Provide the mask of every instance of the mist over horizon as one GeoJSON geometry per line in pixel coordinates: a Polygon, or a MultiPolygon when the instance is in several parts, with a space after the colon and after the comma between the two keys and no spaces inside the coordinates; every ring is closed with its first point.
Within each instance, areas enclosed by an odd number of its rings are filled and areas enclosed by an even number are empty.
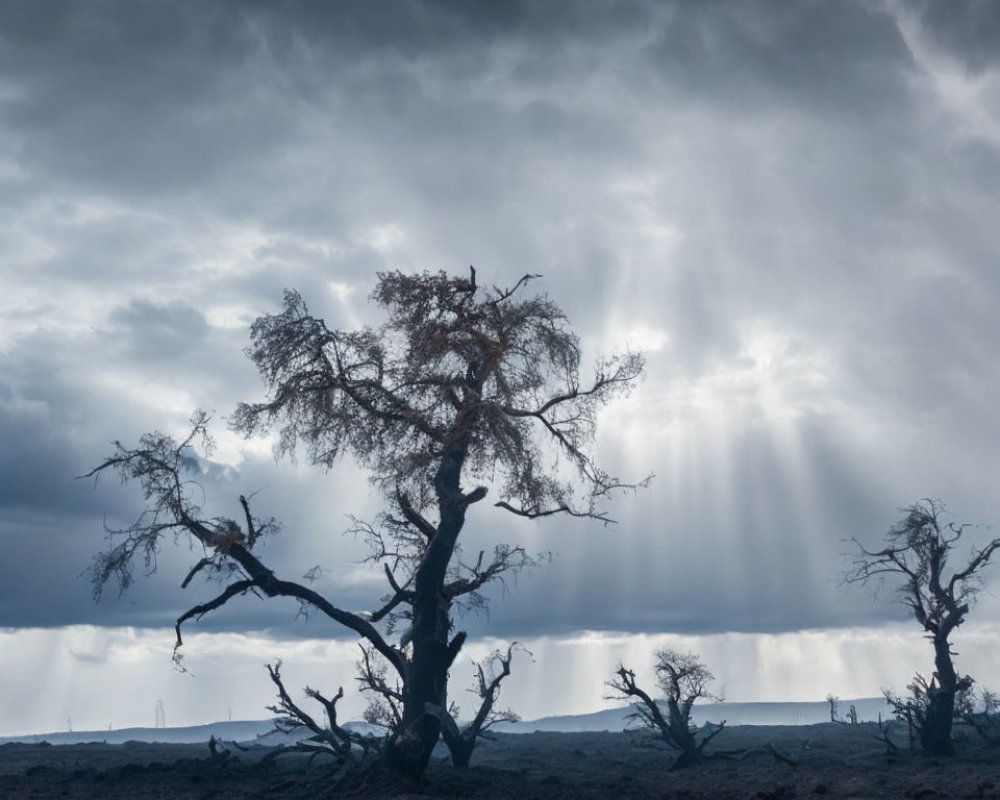
{"type": "MultiPolygon", "coordinates": [[[[65,744],[99,741],[109,744],[119,744],[129,741],[172,743],[200,743],[212,736],[229,741],[250,742],[269,746],[281,742],[293,741],[296,737],[275,733],[272,720],[263,719],[218,721],[193,726],[137,727],[87,731],[52,731],[0,737],[0,744],[11,742],[65,744]]],[[[693,709],[692,722],[699,726],[712,722],[726,721],[729,727],[736,725],[810,725],[830,722],[828,701],[781,703],[746,703],[718,702],[696,703],[693,709]]],[[[499,723],[494,730],[499,733],[522,734],[538,731],[564,733],[602,731],[613,732],[624,729],[641,730],[630,717],[632,705],[579,715],[550,716],[510,723],[499,723]]],[[[838,719],[845,721],[843,716],[853,705],[856,709],[859,723],[891,718],[891,710],[882,697],[838,700],[838,719]]],[[[351,719],[344,722],[347,727],[378,733],[378,729],[360,720],[351,719]]],[[[309,732],[303,731],[300,735],[304,739],[309,732]]]]}

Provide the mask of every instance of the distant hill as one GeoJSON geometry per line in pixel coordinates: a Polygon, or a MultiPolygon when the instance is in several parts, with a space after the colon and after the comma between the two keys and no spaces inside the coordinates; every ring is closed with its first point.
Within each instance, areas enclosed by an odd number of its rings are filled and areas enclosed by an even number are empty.
{"type": "Polygon", "coordinates": [[[125,728],[110,730],[61,732],[0,738],[0,744],[11,742],[32,743],[46,741],[52,744],[74,744],[88,742],[104,742],[110,744],[121,744],[131,740],[152,743],[191,743],[206,742],[213,736],[229,741],[250,741],[273,732],[273,721],[267,720],[245,721],[219,722],[196,726],[167,728],[125,728]]]}
{"type": "MultiPolygon", "coordinates": [[[[789,703],[744,703],[728,702],[696,705],[692,710],[692,721],[700,726],[707,721],[718,723],[724,720],[730,725],[807,725],[829,721],[829,704],[824,701],[789,703]]],[[[497,732],[528,733],[536,730],[557,732],[618,731],[629,725],[630,706],[596,712],[589,714],[546,717],[537,720],[496,725],[497,732]]],[[[878,717],[891,718],[891,712],[883,697],[839,701],[839,711],[842,716],[847,714],[851,705],[855,706],[860,721],[875,721],[878,717]]]]}
{"type": "MultiPolygon", "coordinates": [[[[48,733],[0,738],[0,744],[11,742],[66,744],[97,742],[120,744],[130,741],[166,743],[193,743],[206,742],[213,736],[218,739],[273,745],[292,741],[291,737],[274,732],[272,720],[219,722],[196,726],[169,728],[127,728],[111,730],[48,733]]],[[[829,721],[829,705],[825,702],[804,702],[800,703],[721,703],[696,705],[691,716],[696,724],[726,721],[728,725],[806,725],[829,721]]],[[[552,716],[534,720],[496,725],[497,732],[526,733],[537,731],[560,732],[619,731],[628,725],[629,706],[580,715],[552,716]]],[[[840,713],[845,716],[853,703],[861,721],[868,721],[891,717],[891,712],[882,697],[840,701],[840,713]]],[[[366,727],[365,723],[355,722],[347,726],[366,727]]]]}

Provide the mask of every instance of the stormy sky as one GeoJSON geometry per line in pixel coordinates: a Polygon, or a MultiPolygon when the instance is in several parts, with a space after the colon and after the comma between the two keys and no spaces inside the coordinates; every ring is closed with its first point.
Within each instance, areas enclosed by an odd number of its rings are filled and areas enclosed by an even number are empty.
{"type": "MultiPolygon", "coordinates": [[[[822,699],[901,687],[930,657],[891,594],[839,587],[848,537],[875,543],[908,502],[941,497],[959,520],[996,525],[1000,315],[1000,6],[986,2],[405,2],[194,2],[15,0],[0,8],[0,664],[0,733],[152,723],[155,699],[163,698],[171,724],[260,716],[270,693],[261,663],[283,656],[316,685],[352,684],[353,641],[324,619],[298,617],[296,604],[245,599],[191,627],[186,654],[194,678],[171,669],[172,621],[216,587],[178,584],[199,553],[167,543],[153,575],[94,604],[84,570],[104,542],[103,527],[128,525],[143,508],[137,487],[75,479],[109,455],[113,439],[132,444],[147,430],[182,434],[193,410],[211,410],[217,446],[201,477],[207,513],[235,516],[241,492],[284,527],[262,552],[270,567],[292,579],[319,565],[319,587],[346,608],[372,608],[385,588],[378,572],[358,564],[365,548],[345,533],[351,515],[372,519],[382,507],[364,474],[348,461],[329,472],[272,457],[272,441],[240,439],[225,424],[238,402],[263,399],[265,389],[244,352],[254,318],[278,310],[284,287],[297,289],[332,329],[380,322],[368,299],[378,270],[477,272],[481,283],[511,285],[525,273],[566,312],[581,340],[584,364],[629,346],[647,351],[647,377],[633,394],[605,411],[595,448],[602,465],[628,479],[656,473],[650,489],[612,504],[615,527],[556,517],[528,525],[480,503],[463,534],[469,553],[505,540],[554,557],[496,592],[490,614],[462,617],[480,655],[500,640],[522,640],[535,653],[511,679],[507,697],[525,716],[592,710],[606,704],[602,683],[621,657],[642,671],[655,644],[669,642],[702,652],[732,700],[822,699]]],[[[963,634],[959,668],[986,673],[1000,668],[999,580],[991,579],[963,634]]]]}

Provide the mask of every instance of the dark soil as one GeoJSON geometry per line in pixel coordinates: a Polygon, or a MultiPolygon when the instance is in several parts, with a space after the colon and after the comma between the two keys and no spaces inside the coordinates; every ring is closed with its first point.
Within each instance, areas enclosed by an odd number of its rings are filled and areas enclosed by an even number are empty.
{"type": "Polygon", "coordinates": [[[753,798],[757,800],[790,800],[794,798],[1000,798],[1000,749],[984,746],[971,735],[959,733],[959,755],[949,759],[932,759],[907,752],[888,757],[874,725],[847,726],[830,724],[789,727],[744,726],[728,729],[715,740],[720,749],[751,752],[740,760],[718,758],[680,772],[669,772],[670,754],[642,735],[615,733],[540,733],[502,736],[477,748],[471,769],[455,770],[444,755],[434,760],[424,782],[401,783],[374,769],[356,783],[336,786],[331,764],[291,754],[262,764],[270,748],[231,749],[228,758],[211,757],[207,745],[168,745],[139,743],[62,745],[12,744],[0,746],[0,798],[156,798],[187,799],[352,797],[415,800],[419,798],[583,798],[625,800],[632,798],[753,798]],[[781,758],[767,750],[770,743],[781,758]]]}

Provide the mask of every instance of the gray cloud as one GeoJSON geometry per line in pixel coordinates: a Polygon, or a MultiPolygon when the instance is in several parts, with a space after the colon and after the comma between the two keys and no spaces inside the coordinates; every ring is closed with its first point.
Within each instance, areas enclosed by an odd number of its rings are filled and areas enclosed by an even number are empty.
{"type": "Polygon", "coordinates": [[[920,19],[922,28],[940,47],[963,61],[969,70],[978,73],[995,66],[999,60],[995,44],[1000,37],[1000,11],[995,4],[981,0],[959,0],[953,3],[942,0],[928,0],[921,4],[920,19]]]}
{"type": "MultiPolygon", "coordinates": [[[[224,415],[262,389],[242,351],[251,319],[277,307],[283,287],[295,287],[334,328],[378,321],[365,299],[378,269],[477,269],[484,280],[507,285],[527,271],[545,274],[538,286],[565,308],[591,355],[628,342],[650,345],[648,379],[632,400],[609,412],[599,450],[610,467],[627,476],[659,475],[651,490],[616,504],[614,529],[554,519],[530,528],[477,509],[465,548],[474,553],[501,538],[559,554],[550,566],[522,575],[487,617],[463,620],[472,632],[517,636],[587,627],[637,631],[780,631],[874,622],[901,613],[837,586],[845,537],[872,539],[892,523],[897,507],[927,494],[948,498],[962,519],[997,520],[991,484],[999,376],[990,344],[998,339],[995,199],[1000,115],[988,92],[998,37],[988,5],[931,3],[915,8],[878,3],[421,3],[294,4],[105,2],[8,3],[1,12],[0,275],[4,277],[0,370],[0,625],[166,624],[214,588],[177,586],[194,553],[165,545],[157,576],[138,583],[130,597],[92,605],[81,572],[102,542],[102,523],[125,525],[142,509],[135,489],[73,480],[107,455],[111,439],[130,442],[154,427],[179,434],[195,407],[215,409],[223,469],[203,476],[206,511],[231,514],[238,493],[254,492],[261,513],[281,518],[285,530],[267,547],[268,563],[293,578],[318,563],[329,570],[320,587],[358,609],[376,602],[382,585],[355,565],[364,551],[342,534],[348,514],[372,517],[379,507],[349,463],[331,475],[271,459],[226,434],[224,415]],[[939,72],[955,61],[978,102],[970,106],[939,72]]],[[[296,608],[249,601],[205,622],[207,628],[276,628],[289,635],[331,633],[320,621],[294,622],[296,608]]]]}
{"type": "Polygon", "coordinates": [[[134,300],[126,306],[115,309],[109,318],[113,326],[111,333],[113,337],[122,341],[130,357],[143,360],[161,358],[167,353],[171,359],[184,355],[203,342],[209,327],[203,314],[196,309],[177,304],[158,306],[147,301],[134,300]]]}
{"type": "Polygon", "coordinates": [[[669,89],[684,88],[694,96],[708,97],[726,102],[730,111],[757,113],[792,107],[799,113],[829,114],[842,122],[857,115],[880,116],[892,113],[908,100],[904,79],[910,63],[909,53],[891,14],[885,8],[859,3],[810,2],[789,4],[774,0],[760,2],[677,5],[669,7],[666,22],[647,49],[669,89]]]}

